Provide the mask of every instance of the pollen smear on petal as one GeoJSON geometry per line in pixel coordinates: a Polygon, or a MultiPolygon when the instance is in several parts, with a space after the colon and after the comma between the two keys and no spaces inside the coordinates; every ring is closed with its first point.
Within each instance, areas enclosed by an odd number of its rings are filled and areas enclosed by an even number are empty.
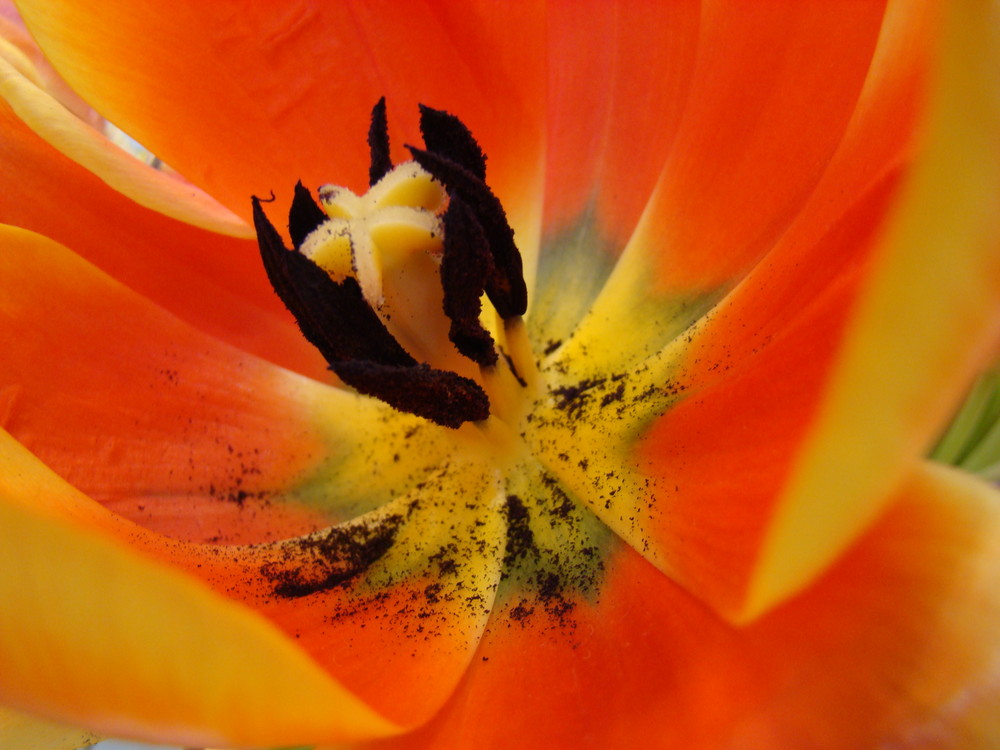
{"type": "Polygon", "coordinates": [[[273,584],[275,595],[285,598],[298,598],[344,585],[361,575],[373,564],[385,555],[393,542],[402,519],[400,515],[391,515],[374,524],[355,523],[332,527],[325,531],[300,540],[289,554],[289,564],[267,563],[261,569],[261,574],[273,584]]]}

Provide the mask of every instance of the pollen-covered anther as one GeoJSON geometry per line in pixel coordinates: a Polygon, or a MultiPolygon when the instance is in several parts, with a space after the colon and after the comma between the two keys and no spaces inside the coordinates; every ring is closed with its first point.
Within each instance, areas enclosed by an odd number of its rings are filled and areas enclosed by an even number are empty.
{"type": "MultiPolygon", "coordinates": [[[[261,199],[253,198],[254,221],[262,256],[271,283],[296,319],[305,337],[321,351],[333,371],[356,391],[448,427],[487,420],[491,415],[506,419],[517,410],[492,411],[491,399],[512,383],[526,384],[518,375],[509,382],[496,376],[499,353],[495,337],[509,335],[527,303],[520,257],[502,206],[485,182],[486,158],[470,132],[456,116],[421,106],[421,129],[427,149],[410,148],[415,160],[392,166],[384,98],[375,105],[368,135],[371,158],[368,192],[360,195],[345,187],[324,184],[317,192],[318,201],[302,183],[296,185],[287,225],[293,246],[289,251],[263,211],[261,199]]],[[[513,393],[497,402],[514,403],[513,393]]],[[[515,371],[509,354],[504,360],[515,371]]]]}

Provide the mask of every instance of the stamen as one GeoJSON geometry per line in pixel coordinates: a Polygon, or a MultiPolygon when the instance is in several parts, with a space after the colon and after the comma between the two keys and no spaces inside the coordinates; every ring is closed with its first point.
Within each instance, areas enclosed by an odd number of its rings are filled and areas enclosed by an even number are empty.
{"type": "MultiPolygon", "coordinates": [[[[369,304],[387,321],[394,311],[384,306],[392,290],[384,288],[385,277],[395,269],[409,265],[415,255],[441,255],[443,231],[439,214],[444,212],[448,199],[443,187],[415,163],[407,162],[391,169],[377,185],[360,197],[345,187],[324,184],[319,190],[319,201],[329,219],[312,232],[299,249],[336,278],[351,274],[358,280],[369,304]]],[[[410,283],[436,282],[436,267],[432,276],[421,280],[414,273],[410,283]]]]}
{"type": "Polygon", "coordinates": [[[421,104],[419,108],[421,113],[420,128],[427,150],[449,159],[465,168],[480,180],[485,181],[486,167],[486,156],[466,126],[456,117],[445,111],[433,109],[421,104]]]}
{"type": "Polygon", "coordinates": [[[252,200],[254,223],[265,269],[275,291],[295,317],[305,338],[318,348],[331,367],[348,360],[367,360],[389,365],[412,366],[417,363],[395,340],[365,301],[357,281],[349,277],[337,283],[314,262],[299,252],[286,250],[281,237],[264,214],[259,197],[252,200]]]}
{"type": "Polygon", "coordinates": [[[370,152],[369,185],[373,186],[387,174],[393,167],[390,157],[390,145],[389,141],[385,98],[383,95],[372,109],[368,140],[370,152]]]}
{"type": "Polygon", "coordinates": [[[323,355],[335,373],[359,392],[379,398],[395,408],[422,416],[444,426],[456,428],[467,421],[481,421],[489,415],[489,399],[476,382],[452,372],[439,370],[417,363],[394,339],[365,300],[357,280],[350,276],[338,283],[304,254],[286,249],[279,235],[262,210],[260,198],[253,197],[253,218],[264,265],[275,291],[295,317],[303,334],[323,355]]]}
{"type": "Polygon", "coordinates": [[[332,184],[320,187],[317,202],[300,182],[296,185],[288,223],[293,250],[289,251],[262,209],[260,198],[253,197],[253,216],[265,269],[276,291],[296,319],[303,334],[323,354],[333,372],[356,391],[451,428],[469,421],[484,422],[491,414],[491,401],[482,385],[488,385],[502,404],[498,417],[516,419],[520,411],[517,393],[532,381],[519,375],[520,351],[507,358],[509,368],[498,368],[498,342],[526,310],[527,298],[520,257],[504,209],[485,182],[486,156],[466,126],[452,114],[420,105],[420,126],[427,149],[408,147],[415,160],[393,167],[390,157],[385,97],[374,106],[368,135],[371,189],[362,196],[332,184]],[[500,319],[481,318],[484,292],[506,325],[494,330],[500,319]],[[419,363],[417,356],[445,369],[419,363]],[[477,372],[469,360],[481,366],[477,372]]]}
{"type": "Polygon", "coordinates": [[[504,344],[506,355],[510,357],[511,369],[517,379],[525,384],[527,388],[532,388],[538,383],[540,376],[538,365],[529,338],[526,325],[521,319],[507,321],[503,331],[504,344]]]}
{"type": "Polygon", "coordinates": [[[505,319],[523,315],[527,308],[527,293],[520,254],[514,242],[513,231],[507,220],[505,212],[500,202],[485,183],[460,164],[434,153],[407,145],[416,162],[445,185],[450,195],[457,195],[469,205],[483,229],[492,255],[494,269],[486,280],[485,291],[499,314],[505,319]]]}
{"type": "Polygon", "coordinates": [[[457,428],[465,422],[486,420],[490,413],[490,402],[485,392],[475,381],[452,372],[433,369],[424,364],[413,367],[393,367],[370,362],[352,361],[339,364],[335,371],[342,379],[361,393],[378,398],[401,410],[423,417],[447,427],[457,428]]]}
{"type": "Polygon", "coordinates": [[[481,298],[485,282],[492,269],[492,260],[483,231],[471,210],[461,198],[453,197],[444,220],[445,237],[441,271],[442,286],[444,291],[444,312],[451,321],[449,337],[461,353],[483,366],[493,366],[498,360],[493,338],[480,323],[481,298]]]}
{"type": "Polygon", "coordinates": [[[315,201],[308,189],[307,190],[299,180],[296,184],[289,217],[289,231],[293,248],[298,250],[308,235],[320,226],[328,217],[315,201]]]}

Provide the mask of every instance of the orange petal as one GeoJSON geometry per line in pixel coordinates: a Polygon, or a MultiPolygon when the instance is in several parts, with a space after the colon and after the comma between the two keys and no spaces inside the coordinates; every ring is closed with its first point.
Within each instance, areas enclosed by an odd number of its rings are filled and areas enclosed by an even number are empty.
{"type": "Polygon", "coordinates": [[[320,378],[326,378],[323,360],[304,340],[268,284],[254,241],[231,238],[191,227],[140,207],[38,137],[5,105],[0,103],[0,127],[5,135],[0,144],[0,176],[5,186],[5,199],[0,208],[0,221],[38,231],[69,246],[112,275],[200,329],[265,358],[320,378]]]}
{"type": "Polygon", "coordinates": [[[163,313],[53,242],[23,230],[3,229],[5,285],[16,291],[0,302],[7,329],[19,336],[3,366],[0,414],[9,429],[74,483],[117,514],[111,515],[78,496],[68,511],[152,557],[208,582],[224,597],[238,599],[263,612],[341,682],[402,724],[422,722],[441,705],[463,672],[488,615],[502,560],[503,517],[493,502],[496,488],[479,470],[447,461],[455,445],[440,437],[451,433],[375,402],[297,377],[211,340],[163,313]],[[395,518],[388,548],[359,576],[323,584],[327,562],[317,550],[335,549],[339,531],[317,531],[312,537],[262,544],[316,530],[368,507],[379,508],[354,522],[363,524],[374,514],[395,518]],[[376,478],[370,475],[372,463],[385,467],[376,478]],[[203,547],[177,540],[211,542],[203,547]],[[381,679],[388,668],[395,679],[381,679]]]}
{"type": "MultiPolygon", "coordinates": [[[[998,147],[993,136],[996,113],[984,70],[956,64],[956,49],[945,48],[946,64],[924,146],[902,199],[894,186],[905,152],[884,135],[867,144],[853,124],[827,175],[798,219],[767,258],[703,322],[664,356],[664,373],[684,390],[683,399],[652,426],[639,449],[659,483],[657,509],[663,515],[638,514],[649,535],[627,529],[636,544],[649,544],[651,558],[730,617],[754,617],[815,577],[881,510],[902,467],[924,448],[996,336],[998,228],[994,208],[1000,199],[998,147]],[[939,125],[943,113],[963,113],[970,119],[939,125]],[[875,168],[861,156],[875,152],[885,161],[875,168]],[[902,201],[894,214],[886,211],[889,199],[902,201]],[[980,174],[966,168],[972,163],[984,165],[980,174]]],[[[865,95],[855,123],[882,122],[913,96],[920,69],[895,69],[881,58],[869,83],[878,90],[901,71],[900,90],[887,89],[886,103],[865,95]]],[[[966,33],[958,47],[974,47],[984,59],[993,59],[1000,46],[966,33]]],[[[897,5],[887,20],[887,34],[912,21],[897,5]]],[[[919,40],[933,25],[934,14],[916,18],[919,40]]],[[[890,51],[909,48],[888,35],[890,51]]]]}
{"type": "Polygon", "coordinates": [[[616,252],[624,244],[644,206],[672,142],[686,100],[698,41],[699,10],[696,2],[657,3],[630,7],[596,0],[589,2],[552,2],[548,12],[548,60],[549,64],[545,208],[546,232],[556,234],[571,225],[595,222],[592,231],[608,240],[616,252]],[[597,205],[600,216],[588,216],[597,205]]]}
{"type": "Polygon", "coordinates": [[[857,104],[879,36],[885,2],[863,2],[849,14],[828,3],[810,3],[794,7],[734,2],[707,5],[702,21],[698,57],[682,122],[648,211],[650,219],[641,229],[640,243],[657,248],[659,277],[673,288],[710,288],[735,277],[762,255],[794,218],[836,150],[857,104]]]}
{"type": "Polygon", "coordinates": [[[599,1],[551,3],[548,12],[548,75],[544,241],[539,261],[537,283],[529,287],[529,324],[538,351],[554,346],[568,337],[601,288],[645,205],[671,145],[686,99],[698,38],[698,8],[695,2],[649,3],[629,6],[599,1]]]}
{"type": "Polygon", "coordinates": [[[164,552],[224,594],[262,611],[343,685],[396,724],[411,727],[426,722],[448,698],[465,671],[485,627],[500,576],[505,526],[498,486],[476,466],[451,464],[413,490],[349,524],[304,538],[250,548],[224,548],[183,558],[175,551],[164,552]]]}
{"type": "MultiPolygon", "coordinates": [[[[813,246],[779,246],[686,340],[683,358],[670,379],[681,398],[644,435],[638,448],[647,475],[656,480],[656,513],[643,512],[645,498],[635,498],[633,507],[623,507],[620,515],[648,519],[629,530],[636,539],[652,539],[650,557],[705,599],[724,609],[737,609],[789,470],[811,425],[847,315],[867,267],[864,262],[899,178],[889,178],[874,187],[813,246]]],[[[631,497],[618,501],[626,506],[631,497]]]]}
{"type": "Polygon", "coordinates": [[[5,59],[37,85],[44,89],[80,119],[97,127],[103,119],[79,97],[58,75],[47,61],[35,42],[28,33],[20,16],[12,0],[3,0],[0,4],[0,57],[5,59]]]}
{"type": "Polygon", "coordinates": [[[274,539],[309,532],[406,489],[438,466],[447,449],[417,417],[387,420],[388,407],[296,376],[225,345],[181,323],[50,240],[17,228],[0,228],[0,283],[6,291],[0,302],[0,328],[8,338],[0,368],[0,423],[74,485],[135,522],[178,538],[236,543],[274,539]],[[386,471],[375,479],[359,466],[372,459],[374,446],[386,453],[386,471]],[[406,450],[408,436],[420,440],[422,451],[406,450]],[[358,417],[358,425],[338,417],[349,409],[358,417]]]}
{"type": "MultiPolygon", "coordinates": [[[[776,244],[816,243],[856,200],[907,152],[930,28],[922,10],[904,2],[890,9],[881,36],[882,5],[872,2],[862,18],[829,20],[823,14],[841,15],[829,5],[800,5],[793,14],[767,6],[741,4],[734,14],[715,8],[703,19],[698,59],[687,109],[648,206],[613,273],[559,357],[587,361],[586,352],[610,352],[616,367],[629,368],[657,351],[709,309],[776,244]],[[761,16],[770,13],[782,17],[772,23],[761,16]],[[759,46],[767,52],[748,53],[759,46]]],[[[590,275],[603,278],[601,269],[591,269],[590,275]]]]}
{"type": "Polygon", "coordinates": [[[582,23],[573,24],[574,14],[560,8],[568,18],[556,25],[552,43],[558,55],[577,62],[572,76],[559,76],[564,67],[554,61],[546,219],[550,224],[531,313],[547,333],[534,336],[541,349],[566,341],[576,323],[582,323],[562,355],[578,361],[583,351],[627,352],[629,357],[613,366],[628,367],[661,347],[705,310],[766,251],[794,217],[833,155],[857,102],[877,38],[884,3],[872,2],[848,19],[831,6],[816,3],[789,9],[719,2],[692,16],[686,6],[675,3],[650,6],[648,12],[619,14],[614,4],[604,4],[582,23]],[[613,276],[611,260],[636,230],[613,276]],[[567,302],[566,288],[574,289],[573,299],[567,302]],[[562,48],[577,44],[574,54],[562,48]]]}
{"type": "Polygon", "coordinates": [[[661,354],[633,369],[619,364],[608,369],[608,359],[635,356],[629,344],[646,329],[621,332],[624,350],[587,358],[585,347],[571,360],[577,341],[558,352],[548,374],[559,383],[554,405],[536,419],[535,443],[537,452],[602,520],[670,575],[731,615],[748,579],[788,468],[808,428],[843,322],[866,267],[863,262],[900,179],[892,173],[855,198],[857,203],[831,225],[819,239],[795,232],[796,242],[779,244],[718,307],[661,354]],[[559,446],[573,444],[573,460],[559,446]]]}
{"type": "Polygon", "coordinates": [[[114,534],[115,519],[60,480],[6,434],[0,431],[0,554],[6,575],[0,577],[0,592],[6,608],[0,626],[0,699],[8,704],[95,729],[103,733],[188,744],[248,745],[347,740],[389,734],[397,729],[343,688],[264,618],[215,594],[195,580],[139,554],[114,534]]]}
{"type": "Polygon", "coordinates": [[[886,233],[853,309],[814,422],[777,505],[774,520],[754,574],[747,611],[758,613],[803,586],[834,557],[885,507],[887,495],[914,455],[924,451],[976,372],[995,355],[1000,328],[1000,89],[992,85],[1000,57],[1000,35],[993,10],[972,3],[947,5],[937,89],[927,127],[927,145],[886,233]],[[858,432],[864,433],[864,450],[858,450],[858,432]]]}
{"type": "Polygon", "coordinates": [[[417,101],[452,111],[466,122],[491,158],[488,177],[514,216],[515,229],[531,234],[539,213],[534,207],[540,186],[544,75],[544,21],[538,3],[521,3],[500,13],[487,1],[441,6],[396,1],[375,6],[359,2],[318,4],[299,0],[249,9],[187,1],[168,8],[157,2],[112,3],[85,11],[73,2],[29,2],[18,4],[27,25],[55,67],[98,111],[236,213],[249,218],[249,195],[277,193],[286,207],[297,179],[312,187],[332,181],[360,188],[367,173],[366,137],[370,108],[382,94],[388,98],[393,152],[401,158],[404,143],[419,143],[417,101]]]}
{"type": "Polygon", "coordinates": [[[623,545],[612,558],[596,601],[578,600],[571,616],[572,623],[516,616],[514,601],[496,612],[467,677],[441,715],[417,734],[370,745],[381,748],[506,748],[518,746],[669,749],[719,747],[760,750],[795,747],[832,748],[889,746],[988,747],[997,730],[997,671],[1000,653],[995,624],[1000,613],[1000,496],[989,486],[950,470],[930,467],[921,470],[900,496],[894,509],[812,588],[747,629],[733,629],[623,545]]]}
{"type": "MultiPolygon", "coordinates": [[[[110,514],[62,482],[3,432],[2,453],[16,482],[11,502],[17,505],[40,495],[39,511],[82,530],[99,533],[131,548],[130,554],[156,560],[211,585],[219,599],[240,602],[264,616],[343,687],[401,727],[425,722],[444,703],[463,673],[484,629],[499,578],[505,527],[496,485],[475,465],[449,464],[414,490],[347,525],[272,544],[249,546],[192,545],[161,537],[110,514]]],[[[335,715],[326,727],[306,730],[275,727],[287,740],[331,740],[344,730],[335,715]]],[[[128,707],[117,721],[147,721],[170,709],[157,705],[144,714],[128,707]]],[[[54,711],[57,699],[46,705],[41,685],[34,709],[54,711]]],[[[182,729],[165,724],[159,728],[164,738],[183,736],[182,729]]],[[[157,651],[163,640],[157,632],[149,635],[150,650],[157,651]]],[[[86,724],[121,734],[122,729],[108,729],[91,715],[86,724]]],[[[107,669],[127,672],[130,666],[108,662],[107,669]]],[[[91,698],[99,718],[101,695],[91,698]]],[[[254,742],[275,742],[262,733],[254,742]]],[[[5,495],[0,484],[0,513],[5,495]]],[[[136,680],[150,679],[142,674],[131,675],[136,680]]],[[[194,695],[194,705],[205,700],[194,695]]]]}
{"type": "Polygon", "coordinates": [[[7,59],[0,59],[0,94],[14,113],[32,130],[62,153],[99,177],[110,186],[147,208],[204,229],[238,237],[251,237],[253,233],[248,225],[194,186],[138,160],[113,144],[96,128],[76,116],[33,80],[41,77],[24,71],[7,59]]]}

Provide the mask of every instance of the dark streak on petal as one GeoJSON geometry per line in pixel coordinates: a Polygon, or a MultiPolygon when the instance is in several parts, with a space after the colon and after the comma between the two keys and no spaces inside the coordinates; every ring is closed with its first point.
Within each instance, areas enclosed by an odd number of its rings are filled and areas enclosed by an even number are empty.
{"type": "Polygon", "coordinates": [[[298,250],[308,235],[329,218],[327,216],[313,198],[309,190],[300,181],[296,183],[292,204],[290,209],[288,226],[293,248],[298,250]]]}
{"type": "Polygon", "coordinates": [[[443,426],[456,428],[468,421],[481,421],[489,416],[489,399],[480,386],[473,381],[450,371],[436,370],[424,364],[411,367],[387,366],[372,362],[354,360],[337,364],[333,368],[342,380],[361,393],[378,398],[397,409],[423,417],[443,426]]]}
{"type": "Polygon", "coordinates": [[[346,584],[363,573],[389,550],[402,520],[402,516],[392,515],[373,526],[357,525],[336,526],[330,529],[323,536],[298,541],[289,556],[288,564],[269,563],[261,567],[261,574],[274,584],[274,594],[286,598],[298,598],[346,584]]]}
{"type": "Polygon", "coordinates": [[[433,109],[420,103],[420,128],[427,150],[449,159],[459,164],[481,180],[485,180],[486,166],[486,156],[469,130],[459,118],[445,111],[433,109]]]}
{"type": "Polygon", "coordinates": [[[507,522],[507,536],[504,560],[504,569],[508,571],[514,563],[523,558],[537,559],[539,554],[531,527],[528,509],[521,498],[513,494],[507,496],[504,509],[507,522]]]}
{"type": "Polygon", "coordinates": [[[513,231],[508,222],[502,205],[486,184],[463,166],[441,155],[407,145],[415,161],[445,186],[450,195],[456,195],[468,203],[483,229],[493,258],[493,271],[486,280],[485,291],[499,314],[505,319],[522,315],[527,307],[527,292],[524,280],[521,256],[514,242],[513,231]]]}
{"type": "Polygon", "coordinates": [[[492,259],[485,236],[474,214],[461,198],[454,196],[444,217],[444,241],[441,274],[444,312],[451,321],[449,337],[461,354],[484,366],[494,366],[498,359],[492,336],[480,323],[481,298],[486,280],[492,269],[492,259]]]}
{"type": "Polygon", "coordinates": [[[390,148],[388,132],[385,96],[382,96],[372,110],[369,130],[367,138],[370,150],[369,182],[372,187],[393,168],[390,156],[390,148]]]}

